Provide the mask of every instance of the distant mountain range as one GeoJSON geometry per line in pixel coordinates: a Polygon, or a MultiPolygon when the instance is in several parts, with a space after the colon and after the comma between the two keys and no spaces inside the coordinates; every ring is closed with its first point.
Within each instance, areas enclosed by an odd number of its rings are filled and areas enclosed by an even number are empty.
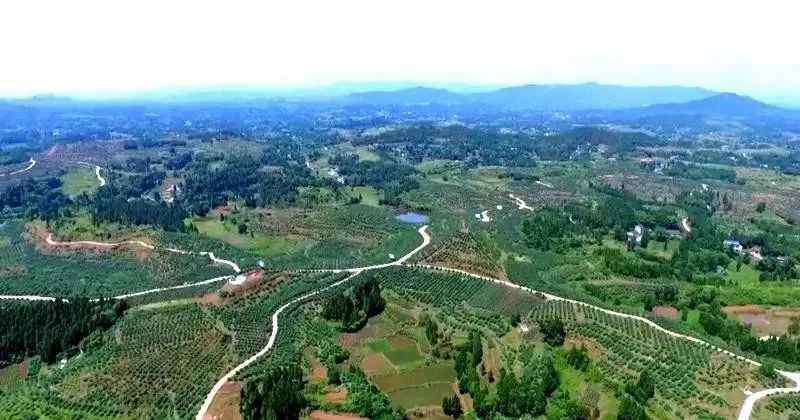
{"type": "MultiPolygon", "coordinates": [[[[428,87],[410,87],[406,81],[393,84],[345,84],[314,88],[273,90],[246,86],[214,89],[184,89],[164,91],[143,92],[130,99],[118,98],[117,102],[167,103],[180,104],[199,103],[258,104],[266,101],[279,103],[285,101],[340,105],[364,105],[384,107],[415,107],[420,106],[453,107],[455,112],[466,109],[483,108],[490,111],[587,112],[593,112],[600,118],[622,119],[679,115],[710,115],[734,117],[774,116],[798,119],[800,112],[772,106],[748,97],[730,93],[722,93],[696,87],[668,86],[635,87],[592,83],[548,85],[527,85],[501,88],[475,87],[451,85],[448,89],[428,87]]],[[[42,95],[9,102],[28,105],[69,105],[69,98],[42,95]]],[[[71,106],[79,106],[81,101],[77,101],[71,106]]]]}
{"type": "Polygon", "coordinates": [[[746,117],[784,112],[789,111],[778,107],[770,105],[764,103],[748,97],[730,93],[722,93],[702,99],[680,103],[671,103],[654,105],[638,110],[641,114],[648,115],[716,115],[736,117],[746,117]]]}
{"type": "Polygon", "coordinates": [[[651,117],[692,116],[710,116],[744,119],[754,119],[770,117],[800,121],[800,111],[782,108],[764,103],[749,97],[730,93],[721,93],[701,88],[673,86],[653,87],[633,87],[587,83],[570,85],[529,85],[505,88],[475,93],[459,93],[443,89],[420,87],[388,91],[373,91],[354,93],[335,99],[344,103],[380,106],[432,106],[483,107],[502,111],[589,112],[600,118],[615,120],[624,120],[651,117]]]}
{"type": "Polygon", "coordinates": [[[658,104],[687,102],[707,98],[718,93],[701,88],[673,86],[655,87],[633,87],[587,83],[572,85],[528,85],[504,88],[485,92],[465,94],[441,89],[419,87],[392,91],[374,91],[349,94],[341,99],[346,102],[379,105],[418,105],[422,104],[445,105],[485,105],[510,110],[568,111],[585,110],[605,110],[644,107],[658,104]]]}

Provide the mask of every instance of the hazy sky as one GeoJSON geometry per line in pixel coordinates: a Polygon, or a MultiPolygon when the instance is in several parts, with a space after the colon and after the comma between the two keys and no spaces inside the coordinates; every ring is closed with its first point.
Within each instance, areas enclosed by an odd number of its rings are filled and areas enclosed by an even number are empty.
{"type": "Polygon", "coordinates": [[[800,6],[797,1],[579,1],[493,0],[474,1],[414,0],[378,1],[310,0],[213,1],[141,0],[63,1],[9,0],[0,7],[0,95],[23,95],[42,92],[68,93],[141,91],[158,88],[218,85],[313,85],[344,81],[384,81],[393,80],[450,83],[502,84],[596,82],[636,85],[682,84],[767,96],[800,96],[800,6]]]}

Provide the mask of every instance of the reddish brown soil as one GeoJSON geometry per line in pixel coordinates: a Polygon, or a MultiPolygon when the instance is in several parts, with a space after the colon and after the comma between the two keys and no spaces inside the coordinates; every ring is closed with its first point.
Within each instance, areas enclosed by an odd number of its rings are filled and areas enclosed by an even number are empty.
{"type": "Polygon", "coordinates": [[[222,214],[226,216],[230,215],[232,211],[230,207],[226,205],[225,205],[217,207],[213,210],[213,214],[217,216],[218,218],[219,214],[222,214]]]}
{"type": "Polygon", "coordinates": [[[309,418],[313,420],[368,420],[367,418],[361,417],[356,414],[352,413],[332,413],[326,412],[319,410],[315,410],[310,413],[309,418]]]}
{"type": "Polygon", "coordinates": [[[340,344],[344,347],[353,347],[365,340],[372,338],[383,336],[385,331],[381,324],[370,320],[364,328],[355,333],[344,333],[340,338],[340,344]]]}
{"type": "Polygon", "coordinates": [[[407,412],[409,419],[441,420],[448,420],[453,418],[444,414],[440,406],[427,406],[425,407],[417,407],[407,412]]]}
{"type": "Polygon", "coordinates": [[[588,355],[591,359],[596,360],[601,358],[603,354],[603,350],[601,346],[596,343],[596,342],[581,336],[570,336],[565,340],[564,347],[566,349],[570,349],[574,347],[578,347],[583,346],[586,350],[588,355]]]}
{"type": "Polygon", "coordinates": [[[219,306],[222,302],[222,298],[216,293],[208,293],[196,299],[196,301],[200,304],[204,306],[219,306]]]}
{"type": "Polygon", "coordinates": [[[28,362],[29,361],[25,360],[18,364],[18,376],[19,378],[24,379],[28,377],[28,362]]]}
{"type": "Polygon", "coordinates": [[[382,354],[378,353],[370,353],[361,361],[360,365],[363,371],[368,375],[373,375],[393,369],[392,367],[382,354]]]}
{"type": "Polygon", "coordinates": [[[345,387],[341,389],[333,392],[326,393],[324,397],[327,402],[334,403],[342,403],[346,401],[348,393],[345,387]]]}
{"type": "Polygon", "coordinates": [[[679,311],[675,308],[671,306],[655,306],[652,311],[654,315],[665,318],[674,319],[679,319],[680,315],[679,311]]]}
{"type": "Polygon", "coordinates": [[[242,386],[240,382],[228,381],[223,386],[217,394],[204,417],[204,420],[241,420],[242,416],[239,410],[240,402],[240,395],[242,386]]]}
{"type": "Polygon", "coordinates": [[[731,317],[737,319],[744,324],[751,325],[755,334],[761,336],[765,336],[769,335],[776,336],[782,335],[786,333],[793,317],[800,317],[800,309],[796,308],[778,307],[765,307],[757,305],[738,305],[724,307],[723,311],[731,317]]]}
{"type": "Polygon", "coordinates": [[[323,366],[319,365],[321,366],[316,366],[312,369],[311,374],[311,378],[314,380],[321,381],[325,381],[327,377],[327,368],[323,366]]]}
{"type": "Polygon", "coordinates": [[[52,158],[55,154],[59,152],[63,152],[64,146],[62,145],[53,145],[48,151],[45,156],[45,158],[52,158]]]}
{"type": "Polygon", "coordinates": [[[234,285],[227,283],[223,286],[222,290],[226,291],[232,294],[241,295],[247,294],[248,290],[258,289],[264,277],[264,270],[259,269],[255,269],[245,273],[246,279],[242,284],[234,285]]]}
{"type": "Polygon", "coordinates": [[[360,338],[357,333],[345,333],[340,336],[339,342],[341,346],[346,347],[352,347],[358,344],[360,338]]]}
{"type": "Polygon", "coordinates": [[[313,356],[310,356],[309,359],[312,367],[310,376],[312,380],[320,381],[325,382],[327,378],[327,368],[319,362],[317,358],[313,356]]]}
{"type": "MultiPolygon", "coordinates": [[[[135,244],[123,244],[116,246],[102,246],[87,244],[52,245],[47,243],[47,238],[51,233],[46,229],[29,223],[26,227],[29,238],[34,241],[38,250],[44,253],[50,253],[68,251],[72,252],[79,251],[89,251],[98,254],[109,252],[122,249],[123,250],[131,250],[138,259],[144,259],[152,255],[152,250],[135,244]]],[[[121,240],[113,240],[109,242],[123,242],[131,239],[125,239],[121,240]]],[[[106,240],[97,240],[94,242],[107,242],[106,240]]],[[[59,242],[68,242],[67,240],[61,241],[54,239],[53,240],[59,242]]]]}

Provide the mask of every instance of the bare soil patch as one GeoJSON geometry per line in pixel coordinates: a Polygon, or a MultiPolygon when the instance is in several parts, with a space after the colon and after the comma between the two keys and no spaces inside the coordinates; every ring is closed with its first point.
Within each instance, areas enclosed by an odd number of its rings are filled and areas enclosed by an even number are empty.
{"type": "Polygon", "coordinates": [[[446,416],[443,412],[441,407],[435,406],[428,406],[424,407],[418,407],[408,411],[407,414],[410,419],[442,420],[450,419],[453,417],[446,416]]]}
{"type": "Polygon", "coordinates": [[[366,418],[353,413],[332,413],[319,410],[315,410],[310,413],[309,418],[312,420],[369,420],[366,418]]]}
{"type": "Polygon", "coordinates": [[[679,319],[680,315],[679,311],[675,308],[671,306],[655,306],[652,311],[654,315],[665,318],[674,319],[679,319]]]}
{"type": "MultiPolygon", "coordinates": [[[[153,250],[136,244],[128,243],[121,243],[118,245],[108,246],[85,243],[69,243],[71,240],[62,240],[51,238],[55,242],[65,242],[61,244],[50,244],[47,239],[51,236],[51,232],[44,227],[36,224],[28,224],[26,227],[28,240],[32,240],[39,251],[46,254],[50,254],[67,251],[73,252],[78,251],[87,251],[100,254],[122,249],[130,251],[140,260],[146,259],[152,255],[153,250]]],[[[140,240],[148,244],[148,241],[137,238],[127,238],[125,239],[113,240],[108,242],[115,243],[140,240]]],[[[105,242],[107,241],[99,240],[94,242],[105,242]]]]}
{"type": "Polygon", "coordinates": [[[227,381],[216,395],[211,405],[205,415],[203,420],[241,420],[242,416],[239,409],[240,403],[240,396],[242,385],[240,382],[232,381],[227,381]]]}
{"type": "Polygon", "coordinates": [[[362,369],[366,374],[370,376],[394,370],[392,366],[381,353],[371,353],[363,358],[360,364],[362,369]]]}
{"type": "Polygon", "coordinates": [[[734,305],[724,307],[723,311],[730,316],[737,319],[744,324],[751,325],[755,334],[759,336],[779,336],[786,333],[793,317],[800,317],[800,308],[774,307],[768,307],[756,305],[734,305]]]}
{"type": "Polygon", "coordinates": [[[346,401],[348,393],[346,388],[342,387],[341,389],[334,391],[326,393],[324,397],[327,402],[334,403],[342,403],[346,401]]]}

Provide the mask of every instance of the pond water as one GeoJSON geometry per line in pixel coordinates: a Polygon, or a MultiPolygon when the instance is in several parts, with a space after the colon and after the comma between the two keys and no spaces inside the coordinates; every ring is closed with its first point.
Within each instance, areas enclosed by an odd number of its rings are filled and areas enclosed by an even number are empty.
{"type": "Polygon", "coordinates": [[[415,224],[422,224],[427,222],[429,218],[425,215],[413,212],[406,212],[395,217],[399,220],[406,223],[415,224]]]}

